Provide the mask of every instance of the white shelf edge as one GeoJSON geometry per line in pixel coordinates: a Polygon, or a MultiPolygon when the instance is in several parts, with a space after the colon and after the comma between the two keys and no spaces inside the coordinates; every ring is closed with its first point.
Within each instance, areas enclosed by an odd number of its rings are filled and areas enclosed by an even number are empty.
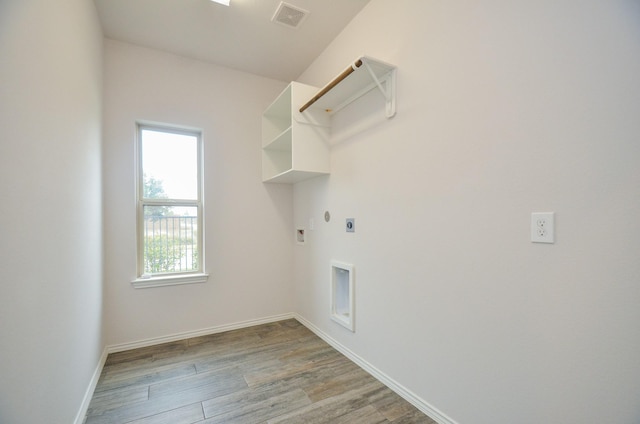
{"type": "Polygon", "coordinates": [[[284,137],[285,137],[287,133],[291,133],[292,129],[292,126],[289,126],[289,127],[276,136],[263,146],[263,149],[268,150],[285,151],[289,151],[291,150],[291,146],[289,144],[289,148],[282,148],[278,146],[278,142],[284,137]]]}
{"type": "Polygon", "coordinates": [[[319,176],[326,175],[330,172],[310,171],[297,170],[292,168],[284,171],[280,173],[267,178],[263,179],[263,183],[280,183],[289,184],[298,182],[302,181],[319,176]]]}

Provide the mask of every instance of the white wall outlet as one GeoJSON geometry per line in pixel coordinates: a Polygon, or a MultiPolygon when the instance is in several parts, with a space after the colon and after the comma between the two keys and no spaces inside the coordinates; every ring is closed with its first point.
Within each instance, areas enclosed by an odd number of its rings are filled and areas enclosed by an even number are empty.
{"type": "Polygon", "coordinates": [[[555,243],[555,225],[554,220],[555,212],[542,212],[540,213],[531,213],[531,241],[538,243],[555,243]]]}

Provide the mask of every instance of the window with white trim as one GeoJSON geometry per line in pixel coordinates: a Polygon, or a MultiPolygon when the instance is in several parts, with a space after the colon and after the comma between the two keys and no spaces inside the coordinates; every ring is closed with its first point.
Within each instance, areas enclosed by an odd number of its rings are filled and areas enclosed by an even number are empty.
{"type": "Polygon", "coordinates": [[[133,282],[135,287],[145,287],[162,285],[201,282],[206,280],[203,262],[202,144],[201,133],[197,131],[143,124],[139,124],[137,131],[138,166],[137,181],[138,215],[137,223],[138,251],[138,278],[133,282]]]}

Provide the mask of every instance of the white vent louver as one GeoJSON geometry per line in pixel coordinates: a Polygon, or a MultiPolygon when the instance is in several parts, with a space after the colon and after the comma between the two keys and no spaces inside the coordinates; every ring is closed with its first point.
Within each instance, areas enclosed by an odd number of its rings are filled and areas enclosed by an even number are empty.
{"type": "Polygon", "coordinates": [[[309,13],[309,11],[302,9],[292,5],[285,2],[281,2],[271,20],[275,23],[286,26],[290,28],[298,28],[301,23],[305,20],[309,13]]]}

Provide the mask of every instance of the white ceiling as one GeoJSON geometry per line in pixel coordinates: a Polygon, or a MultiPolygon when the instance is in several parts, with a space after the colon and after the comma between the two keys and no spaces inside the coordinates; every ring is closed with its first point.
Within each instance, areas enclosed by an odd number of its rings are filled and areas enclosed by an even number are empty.
{"type": "Polygon", "coordinates": [[[229,7],[206,0],[94,0],[97,7],[106,37],[157,49],[284,81],[294,81],[328,45],[370,0],[286,0],[293,6],[309,11],[307,18],[295,29],[270,22],[281,0],[232,0],[229,7]]]}

